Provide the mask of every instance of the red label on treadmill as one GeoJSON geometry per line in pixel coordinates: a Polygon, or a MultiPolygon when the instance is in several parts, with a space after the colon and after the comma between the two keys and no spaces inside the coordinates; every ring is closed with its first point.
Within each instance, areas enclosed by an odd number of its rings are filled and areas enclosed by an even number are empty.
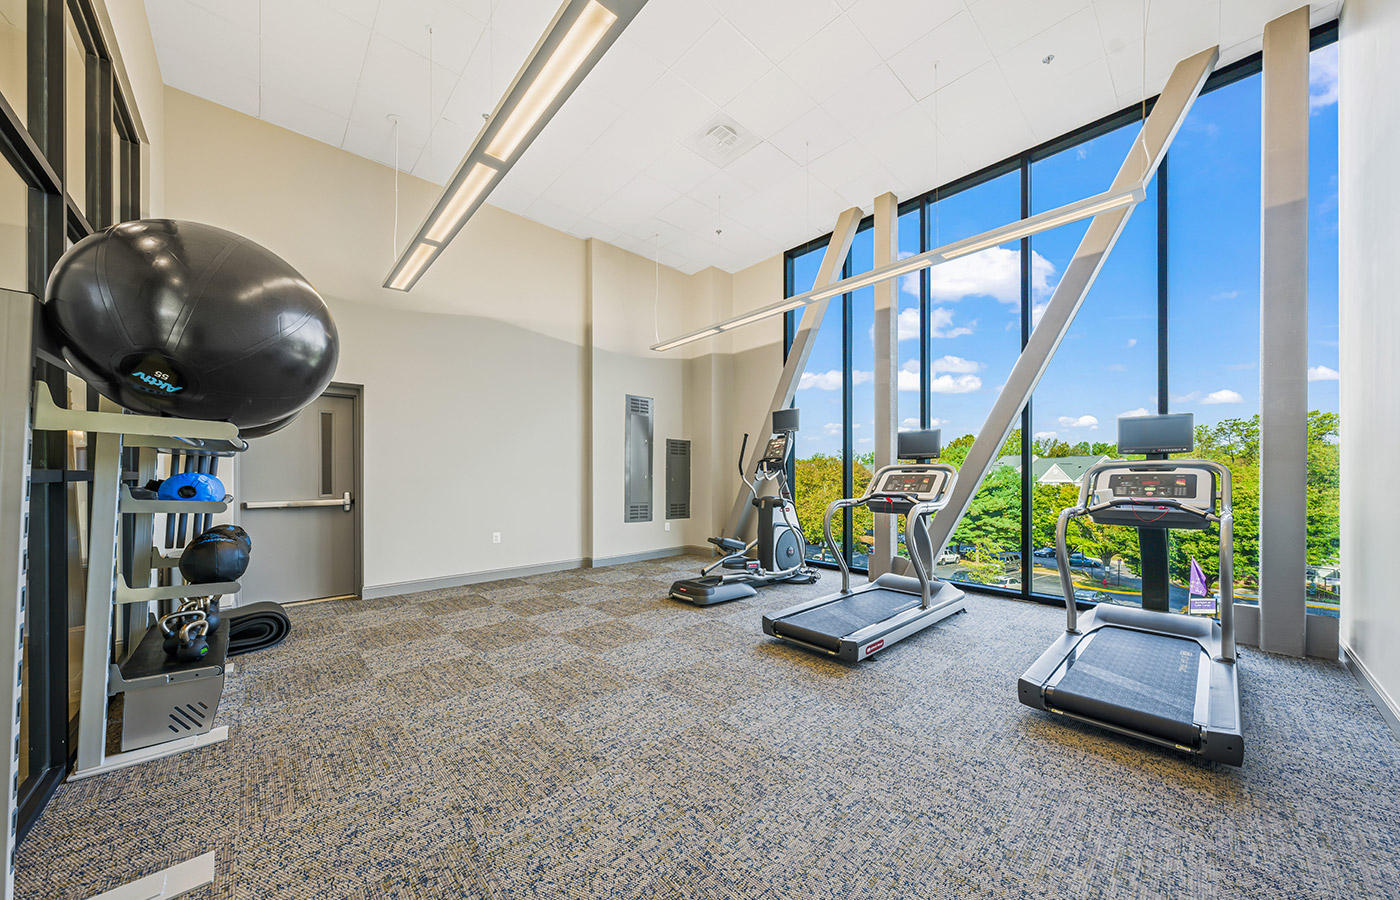
{"type": "Polygon", "coordinates": [[[875,641],[865,647],[865,654],[868,655],[872,654],[883,648],[884,644],[883,638],[879,640],[875,641]]]}

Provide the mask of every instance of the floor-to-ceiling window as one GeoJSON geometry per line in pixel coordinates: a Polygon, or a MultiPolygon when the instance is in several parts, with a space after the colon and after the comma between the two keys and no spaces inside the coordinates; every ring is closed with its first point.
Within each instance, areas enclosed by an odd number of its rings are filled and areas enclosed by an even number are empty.
{"type": "MultiPolygon", "coordinates": [[[[140,137],[129,100],[113,70],[112,53],[91,0],[0,0],[0,185],[0,288],[42,296],[49,271],[68,245],[120,219],[139,216],[140,137]]],[[[17,828],[21,836],[30,828],[68,767],[71,728],[77,711],[76,670],[70,649],[83,641],[82,598],[85,584],[87,493],[91,476],[83,434],[43,432],[33,435],[28,515],[27,578],[20,693],[20,725],[17,828]]],[[[36,357],[33,376],[58,404],[89,409],[96,396],[81,380],[36,357]]],[[[5,303],[34,303],[27,294],[8,293],[5,303]]]]}
{"type": "Polygon", "coordinates": [[[1311,52],[1309,171],[1309,309],[1308,338],[1309,434],[1308,450],[1307,549],[1308,608],[1311,613],[1337,615],[1341,604],[1342,564],[1340,557],[1339,362],[1338,217],[1337,44],[1320,47],[1311,52]]]}
{"type": "MultiPolygon", "coordinates": [[[[940,577],[1060,601],[1051,546],[1055,513],[1074,499],[1090,464],[1116,451],[1116,419],[1122,415],[1188,411],[1196,415],[1198,454],[1226,463],[1235,474],[1236,599],[1256,600],[1258,551],[1260,60],[1256,55],[1215,72],[1190,112],[1144,202],[1139,204],[1034,394],[1022,429],[1014,428],[937,565],[940,577]]],[[[947,461],[959,466],[1088,225],[1084,221],[947,263],[900,281],[899,427],[941,427],[947,461]]],[[[1340,593],[1337,498],[1336,50],[1334,25],[1314,30],[1312,70],[1309,381],[1309,610],[1334,614],[1340,593]]],[[[899,253],[917,253],[1107,189],[1138,133],[1145,108],[1138,106],[902,204],[899,253]]],[[[816,410],[800,443],[797,490],[809,499],[809,539],[818,537],[824,504],[864,485],[861,459],[870,438],[871,290],[833,301],[802,379],[798,405],[816,410]]],[[[1082,600],[1135,603],[1140,599],[1136,536],[1128,529],[1085,527],[1070,535],[1070,547],[1081,554],[1073,576],[1082,600]]],[[[1213,588],[1218,566],[1215,531],[1172,536],[1171,607],[1184,607],[1190,562],[1199,562],[1213,588]]],[[[825,241],[789,253],[789,295],[810,287],[825,241]]],[[[844,273],[870,268],[869,232],[860,233],[844,273]]],[[[862,554],[860,522],[837,540],[862,554]]]]}

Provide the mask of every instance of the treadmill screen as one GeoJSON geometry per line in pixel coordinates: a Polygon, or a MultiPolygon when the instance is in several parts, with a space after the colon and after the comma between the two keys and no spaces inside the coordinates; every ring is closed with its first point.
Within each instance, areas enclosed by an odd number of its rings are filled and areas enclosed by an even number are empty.
{"type": "Polygon", "coordinates": [[[787,446],[787,441],[786,437],[775,437],[770,440],[764,455],[763,459],[785,461],[787,446]]]}
{"type": "Polygon", "coordinates": [[[896,473],[886,477],[880,488],[882,492],[893,493],[915,493],[923,495],[929,494],[934,488],[935,478],[935,473],[928,472],[896,473]]]}
{"type": "Polygon", "coordinates": [[[1109,485],[1114,497],[1130,497],[1153,498],[1157,497],[1190,499],[1196,497],[1197,475],[1192,473],[1180,473],[1163,472],[1159,473],[1135,473],[1113,474],[1109,476],[1109,485]]]}

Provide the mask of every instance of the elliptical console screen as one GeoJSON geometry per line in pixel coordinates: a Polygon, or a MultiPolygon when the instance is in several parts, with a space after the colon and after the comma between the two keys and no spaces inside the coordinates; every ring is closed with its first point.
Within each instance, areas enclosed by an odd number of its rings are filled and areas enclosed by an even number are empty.
{"type": "Polygon", "coordinates": [[[915,472],[911,473],[894,473],[886,477],[880,487],[881,493],[907,493],[927,495],[935,491],[936,474],[931,472],[915,472]]]}
{"type": "Polygon", "coordinates": [[[787,442],[787,438],[785,434],[771,437],[764,454],[763,461],[775,461],[780,463],[786,461],[787,442]]]}
{"type": "Polygon", "coordinates": [[[1164,473],[1133,473],[1113,474],[1109,475],[1109,484],[1113,497],[1191,499],[1197,496],[1197,475],[1193,473],[1164,473]]]}

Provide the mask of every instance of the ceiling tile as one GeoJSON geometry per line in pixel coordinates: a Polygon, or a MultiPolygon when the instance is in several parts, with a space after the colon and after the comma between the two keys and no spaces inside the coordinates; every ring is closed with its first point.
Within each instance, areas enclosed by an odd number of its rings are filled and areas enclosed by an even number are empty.
{"type": "Polygon", "coordinates": [[[842,12],[833,0],[751,0],[733,5],[726,14],[730,22],[772,62],[780,62],[838,16],[842,12]]]}
{"type": "Polygon", "coordinates": [[[194,53],[170,48],[160,56],[161,71],[166,84],[251,116],[256,116],[258,112],[259,86],[255,80],[240,77],[210,64],[207,59],[194,53]]]}
{"type": "Polygon", "coordinates": [[[846,199],[849,204],[871,209],[875,197],[897,189],[896,179],[882,166],[876,164],[874,167],[844,182],[835,191],[846,199]]]}
{"type": "Polygon", "coordinates": [[[1035,145],[1037,141],[1019,106],[1013,103],[1001,108],[986,111],[980,118],[948,135],[950,141],[959,155],[975,167],[989,165],[1035,145]]]}
{"type": "MultiPolygon", "coordinates": [[[[256,31],[238,26],[206,9],[184,0],[149,0],[148,8],[153,40],[160,46],[185,55],[186,59],[195,58],[214,69],[238,79],[245,79],[256,84],[259,78],[258,63],[258,39],[256,31]],[[209,35],[217,35],[218,40],[208,40],[209,35]]],[[[217,81],[212,71],[208,76],[192,79],[201,83],[217,81]]],[[[181,85],[167,81],[177,88],[181,85]]]]}
{"type": "Polygon", "coordinates": [[[850,7],[848,14],[851,20],[878,52],[887,59],[965,8],[962,0],[860,0],[850,7]]]}
{"type": "Polygon", "coordinates": [[[999,66],[994,62],[988,62],[941,88],[920,102],[921,109],[945,132],[956,130],[979,116],[987,109],[1001,107],[1013,101],[1014,96],[999,66]]]}
{"type": "Polygon", "coordinates": [[[1023,89],[1017,94],[1020,104],[1032,129],[1039,140],[1047,140],[1115,111],[1116,97],[1107,61],[1100,59],[1054,81],[1041,82],[1023,89]]]}
{"type": "Polygon", "coordinates": [[[525,216],[535,221],[560,231],[569,231],[581,218],[577,213],[555,204],[544,198],[538,198],[524,212],[525,216]]]}
{"type": "Polygon", "coordinates": [[[624,32],[625,36],[666,66],[672,65],[704,34],[719,20],[719,13],[705,0],[653,0],[644,6],[624,32]]]}
{"type": "Polygon", "coordinates": [[[335,114],[270,86],[264,85],[261,98],[261,119],[319,141],[338,147],[342,143],[348,121],[346,117],[335,114]]]}
{"type": "Polygon", "coordinates": [[[815,108],[792,123],[770,138],[771,143],[795,162],[805,166],[809,161],[817,158],[850,139],[850,134],[822,108],[815,108]]]}
{"type": "Polygon", "coordinates": [[[374,30],[426,59],[460,74],[467,64],[484,32],[483,23],[443,0],[380,0],[379,13],[375,21],[374,30]]]}
{"type": "Polygon", "coordinates": [[[881,62],[880,57],[850,21],[844,16],[837,18],[783,61],[783,70],[817,102],[825,101],[881,62]]]}
{"type": "Polygon", "coordinates": [[[259,30],[260,15],[262,15],[261,0],[188,0],[193,4],[217,15],[245,29],[256,32],[259,30]]]}
{"type": "Polygon", "coordinates": [[[682,140],[704,124],[716,112],[717,106],[674,74],[666,72],[629,108],[632,113],[653,123],[658,132],[674,140],[682,140]]]}
{"type": "Polygon", "coordinates": [[[429,97],[441,112],[454,89],[457,75],[442,66],[433,67],[433,86],[429,86],[427,60],[382,35],[374,34],[370,40],[351,116],[349,134],[355,134],[363,127],[391,138],[393,126],[388,120],[389,115],[397,116],[401,141],[420,147],[426,143],[429,130],[429,97]]]}
{"type": "Polygon", "coordinates": [[[770,143],[762,142],[722,168],[727,174],[754,189],[761,190],[777,179],[798,171],[798,165],[770,143]]]}
{"type": "Polygon", "coordinates": [[[1097,21],[1092,9],[1086,8],[998,56],[997,61],[1014,92],[1025,86],[1055,80],[1102,58],[1104,54],[1099,35],[1097,21]],[[1049,56],[1054,56],[1050,63],[1043,62],[1049,56]]]}
{"type": "MultiPolygon", "coordinates": [[[[917,185],[922,192],[948,180],[950,173],[962,170],[962,159],[920,108],[911,108],[863,133],[859,140],[883,166],[902,184],[917,185]]],[[[1012,102],[1008,92],[1007,102],[1012,102]]]]}
{"type": "Polygon", "coordinates": [[[749,186],[721,169],[689,193],[700,202],[721,211],[730,208],[756,192],[749,186]]]}
{"type": "Polygon", "coordinates": [[[379,9],[379,0],[332,0],[337,11],[363,25],[372,27],[379,9]]]}
{"type": "Polygon", "coordinates": [[[550,24],[559,7],[555,0],[493,0],[489,5],[487,22],[492,31],[498,32],[516,44],[534,47],[550,24]]]}
{"type": "Polygon", "coordinates": [[[327,66],[337,72],[344,71],[351,62],[363,59],[371,33],[370,28],[314,0],[279,0],[263,4],[261,34],[284,47],[296,49],[308,59],[327,66]]]}
{"type": "Polygon", "coordinates": [[[289,48],[277,42],[264,38],[262,42],[262,72],[264,85],[280,91],[344,118],[350,114],[358,86],[358,80],[364,59],[364,47],[360,48],[357,56],[339,55],[330,60],[318,60],[309,58],[306,53],[289,48]]]}
{"type": "Polygon", "coordinates": [[[950,84],[993,58],[976,25],[968,13],[962,11],[890,59],[889,66],[913,97],[920,100],[945,85],[950,84]]]}
{"type": "Polygon", "coordinates": [[[465,127],[478,127],[495,107],[523,64],[530,45],[516,44],[497,34],[488,48],[486,40],[480,42],[453,88],[443,109],[444,116],[465,127]]]}
{"type": "Polygon", "coordinates": [[[624,106],[630,105],[643,95],[665,71],[665,67],[636,43],[628,39],[628,32],[624,32],[624,36],[614,44],[585,78],[583,85],[597,91],[614,102],[624,106]]]}
{"type": "Polygon", "coordinates": [[[711,233],[716,226],[718,217],[714,209],[688,195],[682,195],[658,211],[657,218],[680,228],[692,234],[711,233]]]}
{"type": "Polygon", "coordinates": [[[816,107],[816,103],[790,78],[775,67],[724,107],[725,111],[761,138],[767,139],[798,118],[816,107]]]}
{"type": "Polygon", "coordinates": [[[718,171],[717,167],[685,146],[678,144],[671,144],[645,172],[674,190],[683,193],[689,192],[718,171]]]}
{"type": "Polygon", "coordinates": [[[717,105],[724,105],[748,88],[772,67],[768,59],[726,21],[720,20],[707,32],[676,62],[671,71],[689,84],[717,105]]]}
{"type": "Polygon", "coordinates": [[[846,87],[822,106],[853,135],[858,136],[867,129],[914,105],[914,99],[886,65],[878,65],[846,87]]]}
{"type": "Polygon", "coordinates": [[[1089,0],[996,0],[975,0],[968,5],[993,54],[999,55],[1091,4],[1089,0]]]}
{"type": "Polygon", "coordinates": [[[416,176],[440,185],[447,183],[462,161],[477,133],[441,118],[434,128],[427,144],[419,154],[410,171],[416,176]]]}
{"type": "Polygon", "coordinates": [[[635,173],[639,173],[653,164],[674,145],[674,141],[659,132],[646,120],[631,113],[625,113],[613,123],[595,143],[593,150],[605,153],[635,173]]]}
{"type": "Polygon", "coordinates": [[[877,167],[879,163],[870,150],[852,138],[843,144],[811,162],[807,169],[812,175],[828,185],[837,185],[845,183],[877,167]]]}
{"type": "Polygon", "coordinates": [[[680,194],[643,173],[630,181],[591,212],[590,217],[607,222],[625,231],[636,233],[640,230],[650,234],[655,231],[658,212],[679,198],[680,194]]]}

